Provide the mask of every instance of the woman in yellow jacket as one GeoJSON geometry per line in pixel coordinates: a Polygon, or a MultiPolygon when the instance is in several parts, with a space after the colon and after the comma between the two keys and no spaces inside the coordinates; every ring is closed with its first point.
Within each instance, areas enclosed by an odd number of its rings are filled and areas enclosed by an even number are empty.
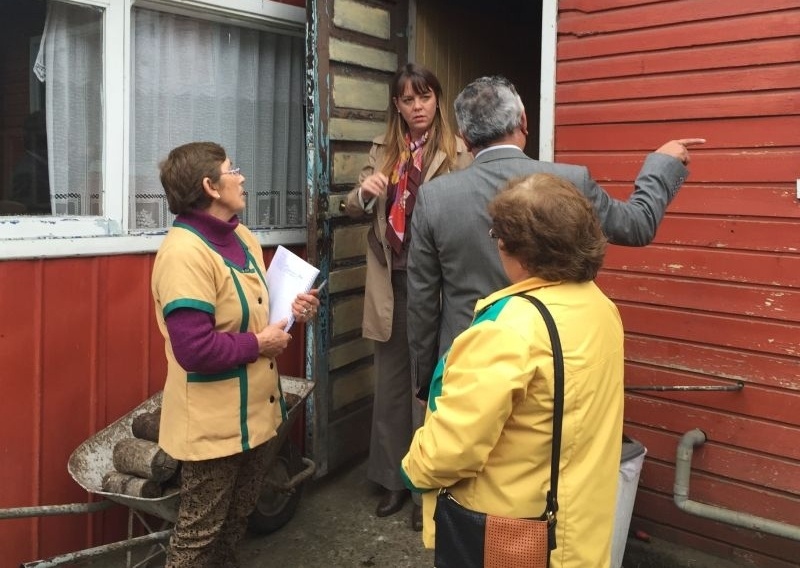
{"type": "MultiPolygon", "coordinates": [[[[406,270],[411,218],[418,188],[426,181],[455,169],[466,167],[473,160],[462,140],[454,135],[449,124],[440,83],[431,71],[409,63],[397,72],[392,83],[386,133],[373,141],[368,163],[360,174],[358,184],[347,196],[345,213],[354,218],[372,217],[372,226],[368,234],[367,267],[362,333],[364,337],[375,341],[375,363],[376,377],[370,447],[367,476],[385,490],[376,510],[377,517],[390,515],[401,509],[408,494],[398,473],[400,460],[405,453],[414,430],[421,425],[424,413],[414,396],[416,389],[411,377],[406,326],[406,270]]],[[[421,511],[418,505],[412,508],[411,525],[416,530],[421,530],[421,511]]]]}
{"type": "Polygon", "coordinates": [[[545,494],[549,486],[554,381],[552,350],[544,321],[536,308],[518,294],[534,295],[548,307],[558,328],[564,356],[565,389],[555,549],[550,557],[552,568],[609,567],[622,434],[623,394],[623,327],[616,307],[593,282],[604,256],[606,242],[592,206],[569,182],[551,175],[537,174],[511,183],[489,206],[493,223],[490,237],[496,239],[502,263],[512,284],[477,303],[472,326],[458,336],[438,366],[433,378],[424,426],[416,432],[401,469],[411,490],[426,490],[424,502],[424,543],[429,548],[435,545],[433,513],[438,488],[447,487],[458,502],[470,509],[505,517],[524,518],[538,517],[545,510],[545,494]]]}

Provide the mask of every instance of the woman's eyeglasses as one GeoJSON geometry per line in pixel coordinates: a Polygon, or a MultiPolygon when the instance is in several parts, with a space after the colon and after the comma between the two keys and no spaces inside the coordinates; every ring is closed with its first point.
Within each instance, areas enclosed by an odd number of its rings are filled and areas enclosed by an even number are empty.
{"type": "Polygon", "coordinates": [[[241,168],[237,167],[238,168],[233,168],[227,171],[221,172],[221,175],[229,174],[237,176],[241,174],[240,173],[241,168]]]}
{"type": "Polygon", "coordinates": [[[500,237],[499,236],[494,229],[495,228],[490,228],[488,232],[490,238],[493,239],[497,239],[500,237]]]}

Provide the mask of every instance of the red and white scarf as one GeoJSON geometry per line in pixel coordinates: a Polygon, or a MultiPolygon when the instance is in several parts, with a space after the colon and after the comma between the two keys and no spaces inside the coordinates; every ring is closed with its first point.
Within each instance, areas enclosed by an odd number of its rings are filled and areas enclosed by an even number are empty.
{"type": "Polygon", "coordinates": [[[416,199],[417,192],[422,180],[423,156],[423,148],[428,139],[428,131],[421,138],[415,141],[411,141],[409,133],[405,135],[406,147],[402,152],[389,180],[387,191],[388,220],[386,234],[388,242],[397,254],[401,254],[405,237],[407,225],[411,217],[416,199]]]}

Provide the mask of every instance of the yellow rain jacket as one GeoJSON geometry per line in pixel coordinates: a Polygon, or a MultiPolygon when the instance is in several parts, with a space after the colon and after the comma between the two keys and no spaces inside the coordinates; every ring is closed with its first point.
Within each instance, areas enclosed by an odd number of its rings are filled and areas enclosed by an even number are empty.
{"type": "Polygon", "coordinates": [[[448,487],[458,501],[467,508],[506,517],[539,517],[545,510],[545,494],[549,486],[554,382],[552,351],[546,326],[537,309],[526,299],[513,296],[524,291],[537,297],[549,308],[558,328],[565,361],[565,393],[557,517],[557,548],[551,555],[552,568],[609,567],[617,484],[621,453],[623,409],[623,329],[616,306],[592,283],[555,283],[531,278],[494,293],[477,303],[472,326],[457,337],[434,372],[425,423],[416,433],[401,466],[409,489],[427,491],[423,497],[424,526],[423,540],[426,547],[434,548],[435,529],[433,516],[438,488],[448,487]]]}

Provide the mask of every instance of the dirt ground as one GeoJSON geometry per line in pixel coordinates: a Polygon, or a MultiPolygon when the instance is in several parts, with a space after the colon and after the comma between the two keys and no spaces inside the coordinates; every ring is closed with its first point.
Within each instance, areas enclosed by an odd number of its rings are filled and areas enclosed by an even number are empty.
{"type": "Polygon", "coordinates": [[[407,501],[403,510],[389,517],[379,518],[373,513],[379,498],[375,486],[366,480],[366,461],[360,460],[322,478],[307,483],[295,516],[288,524],[275,533],[261,537],[249,535],[242,546],[242,568],[280,567],[285,568],[316,568],[325,567],[348,568],[405,568],[433,566],[433,554],[422,547],[421,534],[410,529],[411,500],[407,501]]]}

